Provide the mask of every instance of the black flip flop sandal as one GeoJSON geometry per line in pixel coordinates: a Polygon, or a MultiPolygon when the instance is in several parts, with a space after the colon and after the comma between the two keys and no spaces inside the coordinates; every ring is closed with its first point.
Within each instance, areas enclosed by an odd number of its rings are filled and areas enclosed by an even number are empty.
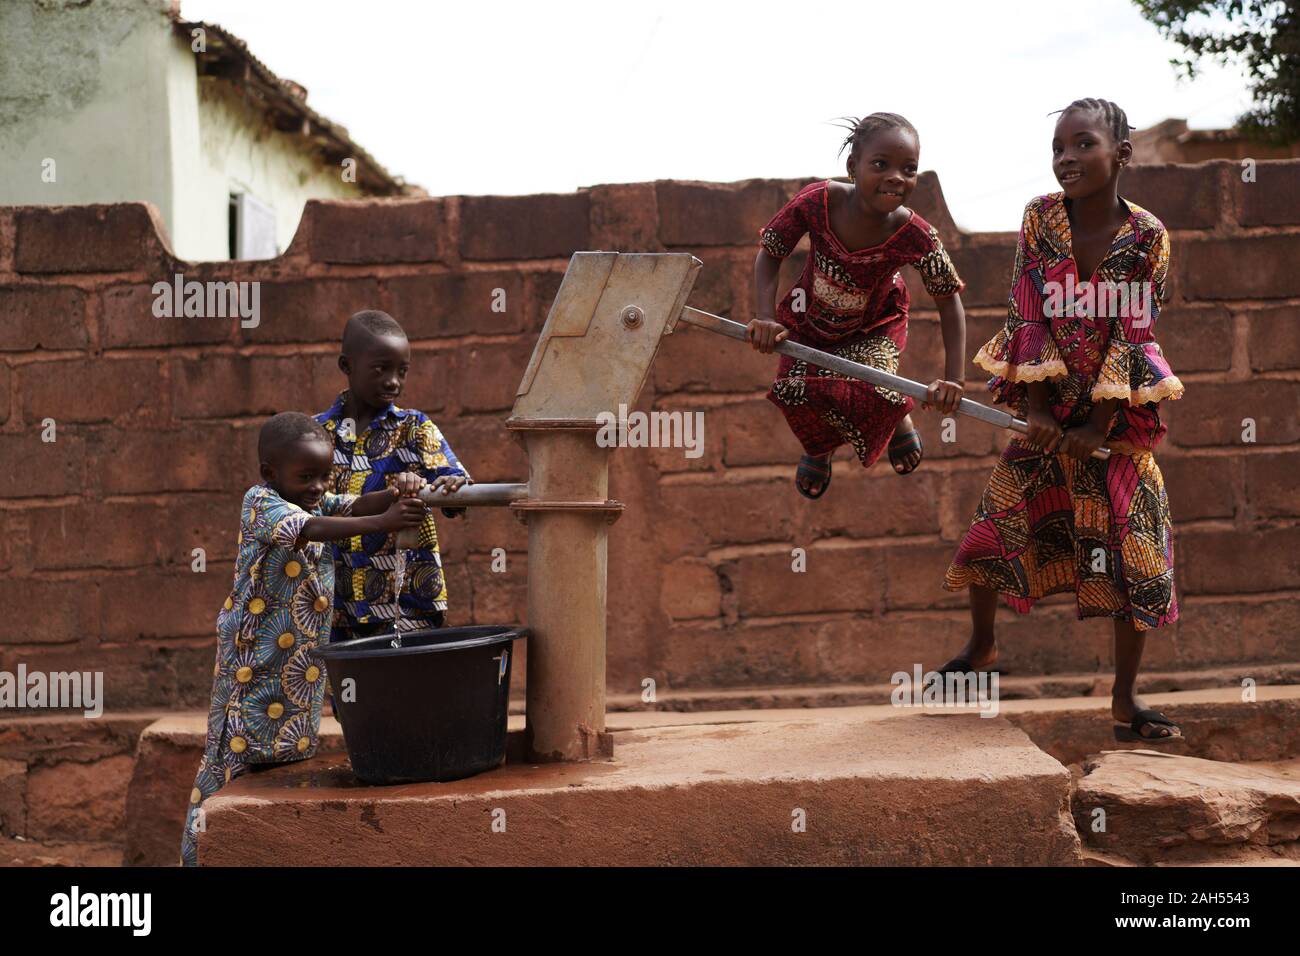
{"type": "Polygon", "coordinates": [[[1158,711],[1153,709],[1144,709],[1137,712],[1127,728],[1117,722],[1114,727],[1114,738],[1120,742],[1141,742],[1159,744],[1165,744],[1176,740],[1185,739],[1181,736],[1181,727],[1158,711]],[[1172,734],[1165,736],[1145,736],[1141,734],[1141,727],[1146,724],[1152,724],[1158,726],[1166,726],[1180,732],[1178,735],[1172,734]]]}
{"type": "Polygon", "coordinates": [[[830,460],[804,455],[800,459],[795,478],[796,488],[800,494],[807,498],[815,500],[821,497],[826,491],[830,485],[832,476],[830,460]],[[805,485],[811,485],[820,482],[820,489],[815,493],[811,492],[806,489],[805,485]]]}
{"type": "Polygon", "coordinates": [[[902,436],[895,437],[888,446],[888,455],[891,465],[897,474],[903,475],[910,474],[918,466],[923,458],[918,460],[916,464],[909,467],[900,468],[900,465],[906,465],[904,460],[912,451],[920,451],[923,457],[924,448],[920,433],[914,429],[902,436]]]}
{"type": "MultiPolygon", "coordinates": [[[[969,660],[961,657],[956,657],[937,669],[937,673],[942,674],[954,673],[963,674],[973,672],[980,673],[969,660]]],[[[991,668],[985,668],[986,672],[996,672],[1001,676],[1008,676],[1009,672],[996,664],[991,668]]]]}

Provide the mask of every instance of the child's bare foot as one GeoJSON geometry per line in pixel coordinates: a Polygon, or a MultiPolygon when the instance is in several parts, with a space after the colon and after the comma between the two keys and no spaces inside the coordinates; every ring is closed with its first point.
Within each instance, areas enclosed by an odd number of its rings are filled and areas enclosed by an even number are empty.
{"type": "Polygon", "coordinates": [[[1117,723],[1116,730],[1116,738],[1122,740],[1162,740],[1182,737],[1181,728],[1158,711],[1148,710],[1142,699],[1132,693],[1112,692],[1112,716],[1117,723]],[[1148,717],[1138,726],[1136,735],[1132,732],[1131,723],[1142,711],[1146,711],[1148,717]]]}
{"type": "Polygon", "coordinates": [[[833,452],[822,456],[803,455],[800,460],[795,479],[797,490],[805,497],[812,499],[820,498],[830,484],[832,474],[831,467],[833,452]]]}
{"type": "Polygon", "coordinates": [[[922,459],[923,447],[919,433],[915,429],[911,416],[907,415],[896,428],[888,449],[890,463],[898,474],[903,475],[910,473],[918,466],[922,459]]]}

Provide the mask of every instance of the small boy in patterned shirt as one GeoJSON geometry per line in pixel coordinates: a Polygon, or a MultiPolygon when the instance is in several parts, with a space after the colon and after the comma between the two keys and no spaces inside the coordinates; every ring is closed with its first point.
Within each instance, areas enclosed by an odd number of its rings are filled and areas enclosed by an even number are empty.
{"type": "MultiPolygon", "coordinates": [[[[369,310],[354,314],[345,325],[338,364],[349,384],[328,410],[316,416],[334,441],[334,464],[331,489],[338,494],[363,494],[392,487],[402,474],[415,473],[446,494],[472,481],[436,425],[420,411],[396,406],[410,365],[411,349],[401,324],[382,311],[369,310]]],[[[405,630],[443,627],[448,600],[434,520],[430,513],[420,525],[417,546],[406,552],[405,576],[400,595],[395,594],[396,534],[377,532],[334,542],[335,567],[334,642],[395,629],[405,630]]],[[[464,510],[442,509],[451,518],[464,510]]]]}
{"type": "Polygon", "coordinates": [[[251,487],[243,498],[234,583],[217,618],[218,642],[205,748],[191,794],[182,841],[181,863],[197,866],[197,833],[203,830],[202,803],[244,771],[312,757],[317,747],[325,679],[318,648],[329,642],[334,565],[322,542],[371,533],[387,534],[423,523],[427,508],[415,496],[425,483],[419,475],[405,475],[391,486],[364,496],[330,494],[327,487],[332,465],[332,442],[320,425],[304,413],[283,412],[266,421],[260,433],[258,447],[262,483],[251,487]]]}

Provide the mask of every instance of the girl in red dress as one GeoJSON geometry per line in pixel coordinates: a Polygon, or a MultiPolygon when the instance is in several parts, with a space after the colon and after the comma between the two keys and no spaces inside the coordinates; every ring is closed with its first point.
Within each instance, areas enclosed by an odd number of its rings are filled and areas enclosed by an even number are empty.
{"type": "MultiPolygon", "coordinates": [[[[950,415],[962,399],[966,321],[958,292],[964,287],[934,228],[905,205],[916,185],[919,167],[919,137],[911,123],[894,113],[876,113],[854,122],[846,139],[848,184],[832,181],[811,184],[795,196],[760,232],[761,246],[755,262],[756,317],[746,326],[751,345],[765,354],[786,339],[894,373],[906,342],[909,295],[900,270],[905,264],[916,268],[939,309],[945,350],[945,378],[932,382],[926,404],[950,415]],[[806,232],[812,246],[802,276],[778,306],[776,302],[779,266],[806,232]]],[[[775,381],[767,397],[781,409],[804,450],[796,475],[796,487],[805,497],[819,498],[830,484],[832,454],[841,444],[850,443],[865,468],[873,464],[888,443],[891,464],[900,475],[910,473],[921,461],[922,445],[911,421],[912,400],[888,389],[853,380],[782,354],[775,381]]]]}

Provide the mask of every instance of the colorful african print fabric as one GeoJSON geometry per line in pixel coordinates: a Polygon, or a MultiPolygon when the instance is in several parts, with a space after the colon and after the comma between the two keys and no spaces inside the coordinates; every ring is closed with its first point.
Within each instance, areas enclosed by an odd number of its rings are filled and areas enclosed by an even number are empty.
{"type": "MultiPolygon", "coordinates": [[[[440,556],[436,526],[431,514],[420,526],[417,547],[407,552],[405,579],[400,596],[394,596],[395,534],[375,533],[333,543],[333,551],[338,565],[335,589],[335,630],[337,641],[362,632],[356,625],[395,620],[400,600],[400,625],[404,630],[440,626],[449,601],[440,556]]],[[[441,476],[469,476],[436,425],[420,411],[389,405],[358,436],[346,425],[342,412],[348,393],[342,392],[330,409],[316,416],[335,442],[332,490],[357,496],[390,487],[401,472],[417,472],[430,482],[441,476]]]]}
{"type": "MultiPolygon", "coordinates": [[[[908,222],[881,244],[856,251],[846,249],[830,227],[828,182],[806,186],[760,232],[761,246],[778,260],[788,257],[804,234],[809,235],[810,253],[801,277],[777,307],[776,319],[790,330],[789,340],[894,373],[906,344],[909,294],[900,270],[907,264],[917,269],[927,291],[937,299],[956,295],[964,286],[934,228],[913,211],[908,222]]],[[[821,456],[848,442],[865,467],[873,464],[887,445],[895,428],[914,406],[911,398],[852,379],[783,355],[780,359],[775,382],[767,396],[783,413],[807,454],[821,456]]]]}
{"type": "Polygon", "coordinates": [[[1169,236],[1156,216],[1128,202],[1130,214],[1088,283],[1079,283],[1065,199],[1058,193],[1035,199],[1027,205],[1019,239],[1006,326],[976,354],[976,362],[996,376],[988,383],[998,402],[1011,405],[1023,417],[1027,411],[1027,382],[1046,381],[1054,417],[1064,429],[1086,423],[1097,401],[1120,399],[1107,434],[1111,459],[1079,461],[1060,452],[1044,454],[1019,438],[1012,438],[996,466],[971,524],[946,575],[945,587],[954,591],[976,584],[999,591],[1011,608],[1026,613],[1043,596],[1073,590],[1079,618],[1103,616],[1132,621],[1140,631],[1177,620],[1172,522],[1163,480],[1152,451],[1166,431],[1157,411],[1158,400],[1179,398],[1184,391],[1153,338],[1169,263],[1169,236]]]}
{"type": "Polygon", "coordinates": [[[182,864],[197,865],[196,828],[201,827],[201,803],[250,765],[303,760],[315,754],[325,683],[322,662],[315,651],[330,640],[334,563],[321,542],[298,542],[304,525],[313,516],[348,516],[355,496],[326,493],[311,513],[285,500],[269,486],[251,487],[243,499],[233,588],[217,617],[218,643],[205,749],[191,795],[182,844],[182,864]]]}

